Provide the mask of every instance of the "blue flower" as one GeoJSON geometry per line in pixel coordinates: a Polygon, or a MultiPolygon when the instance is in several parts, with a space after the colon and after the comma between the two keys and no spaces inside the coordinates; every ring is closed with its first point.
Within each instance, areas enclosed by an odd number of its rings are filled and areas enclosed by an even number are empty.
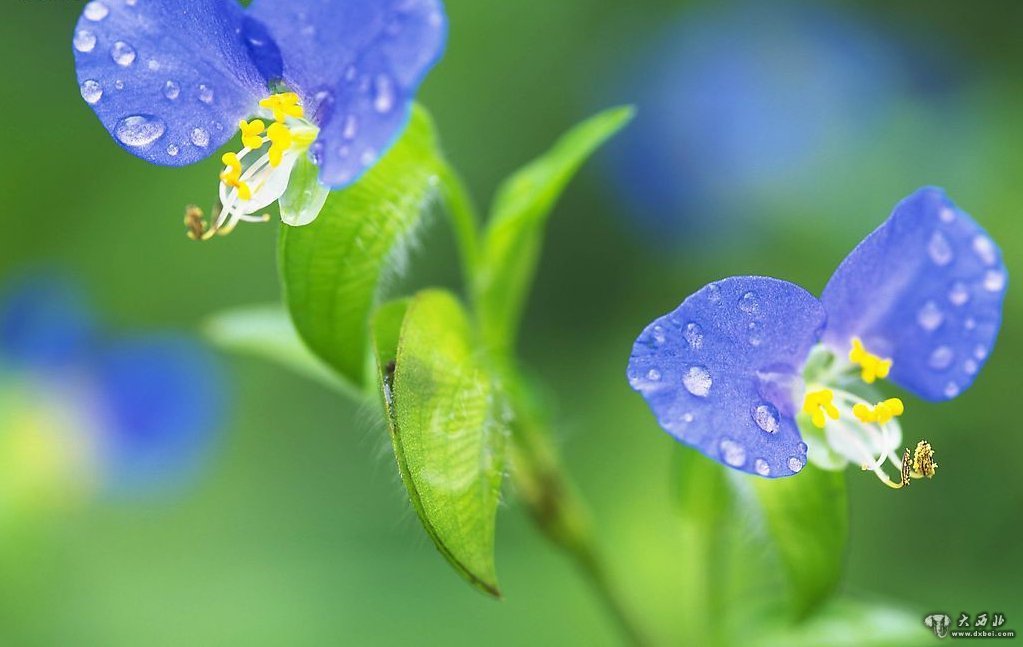
{"type": "Polygon", "coordinates": [[[181,166],[204,160],[241,130],[242,151],[224,155],[220,186],[221,212],[213,229],[192,229],[195,237],[229,231],[238,221],[261,220],[255,214],[280,198],[284,221],[297,226],[316,218],[330,188],[341,188],[355,181],[385,153],[407,124],[414,94],[426,74],[442,54],[446,39],[446,20],[440,0],[255,0],[244,10],[233,0],[94,0],[86,4],[72,37],[81,94],[116,141],[132,154],[158,165],[181,166]],[[319,182],[308,181],[316,172],[291,173],[305,164],[318,166],[319,182]],[[290,181],[303,183],[295,195],[282,200],[290,181]]]}
{"type": "Polygon", "coordinates": [[[180,334],[160,334],[110,340],[101,335],[81,290],[58,275],[31,275],[14,282],[0,301],[0,431],[0,462],[16,472],[0,478],[8,492],[12,481],[52,488],[63,482],[79,496],[95,485],[109,494],[132,495],[184,483],[202,465],[224,417],[223,380],[219,363],[205,347],[180,334]]]}
{"type": "Polygon", "coordinates": [[[629,384],[642,394],[663,428],[678,440],[731,467],[769,478],[799,473],[809,458],[822,467],[840,468],[850,461],[870,470],[892,487],[902,487],[912,477],[933,476],[935,466],[930,445],[921,441],[911,459],[907,450],[900,457],[902,400],[877,396],[873,383],[885,378],[928,401],[952,400],[970,386],[993,348],[1000,324],[1007,274],[999,248],[971,217],[956,207],[939,188],[922,188],[901,202],[886,222],[860,243],[835,271],[819,300],[797,285],[766,277],[732,277],[703,287],[672,312],[652,322],[636,340],[628,366],[629,384]],[[882,468],[889,460],[900,473],[893,482],[882,468]]]}

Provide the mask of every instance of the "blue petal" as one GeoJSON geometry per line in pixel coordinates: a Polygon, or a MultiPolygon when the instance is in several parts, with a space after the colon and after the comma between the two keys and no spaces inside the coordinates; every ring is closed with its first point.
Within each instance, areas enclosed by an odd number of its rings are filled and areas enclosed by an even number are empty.
{"type": "Polygon", "coordinates": [[[27,276],[13,283],[0,298],[0,363],[49,369],[54,369],[82,359],[90,350],[94,334],[94,319],[83,292],[70,282],[56,275],[45,274],[27,276]]]}
{"type": "Polygon", "coordinates": [[[832,276],[821,297],[830,320],[823,339],[840,352],[847,352],[853,335],[860,337],[870,352],[893,359],[890,380],[928,400],[949,400],[970,386],[993,347],[1000,324],[1007,277],[1000,249],[971,217],[957,208],[939,188],[922,188],[898,204],[891,216],[853,250],[832,276]]]}
{"type": "Polygon", "coordinates": [[[440,0],[307,0],[301,1],[255,0],[248,10],[268,27],[284,56],[284,81],[301,96],[308,112],[321,128],[320,136],[310,154],[320,167],[321,182],[337,188],[350,184],[387,151],[407,124],[414,94],[428,71],[442,56],[448,24],[440,0]]]}
{"type": "Polygon", "coordinates": [[[754,277],[733,277],[706,286],[685,300],[679,308],[649,325],[635,342],[627,371],[631,386],[641,393],[665,430],[680,441],[725,464],[749,473],[773,477],[787,476],[799,471],[806,463],[806,451],[793,416],[798,412],[794,399],[801,390],[801,369],[826,320],[821,302],[800,287],[777,279],[754,277]]]}
{"type": "Polygon", "coordinates": [[[267,82],[251,58],[250,47],[243,35],[243,12],[234,0],[176,0],[172,2],[149,0],[94,0],[85,5],[73,38],[78,79],[83,98],[91,105],[105,127],[120,145],[136,156],[156,164],[174,166],[190,164],[206,158],[235,134],[238,120],[256,112],[258,99],[267,94],[267,82]]]}
{"type": "Polygon", "coordinates": [[[103,398],[106,424],[103,454],[106,464],[108,485],[119,491],[132,491],[177,484],[192,476],[208,454],[224,413],[224,385],[219,364],[205,348],[189,339],[181,337],[155,337],[124,342],[108,351],[101,359],[97,368],[97,377],[103,398]]]}

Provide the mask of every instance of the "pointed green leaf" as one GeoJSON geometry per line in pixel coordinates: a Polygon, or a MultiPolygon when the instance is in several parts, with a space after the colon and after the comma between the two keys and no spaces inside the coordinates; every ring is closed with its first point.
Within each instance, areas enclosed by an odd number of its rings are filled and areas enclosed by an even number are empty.
{"type": "Polygon", "coordinates": [[[242,307],[218,313],[206,321],[203,332],[208,340],[225,350],[246,354],[276,363],[326,386],[352,394],[358,393],[356,387],[334,372],[308,349],[298,335],[290,318],[279,304],[242,307]]]}
{"type": "Polygon", "coordinates": [[[408,127],[394,147],[358,182],[342,190],[331,192],[317,220],[303,227],[282,226],[279,249],[279,262],[286,304],[300,334],[312,351],[353,383],[365,387],[370,354],[369,343],[369,318],[378,297],[380,283],[403,249],[433,192],[438,172],[437,145],[433,123],[425,109],[416,106],[408,127]]]}
{"type": "Polygon", "coordinates": [[[513,342],[525,300],[532,283],[542,246],[543,233],[547,218],[567,184],[586,160],[606,141],[630,121],[634,113],[632,107],[620,107],[605,111],[578,125],[558,141],[552,149],[517,172],[505,182],[498,193],[484,237],[483,262],[477,286],[477,293],[484,335],[488,343],[501,347],[513,342]]]}
{"type": "Polygon", "coordinates": [[[757,498],[765,514],[768,530],[772,537],[788,579],[797,616],[803,617],[809,614],[833,593],[840,579],[843,569],[848,531],[848,507],[844,473],[823,470],[809,463],[795,476],[776,479],[756,479],[754,483],[757,498]]]}
{"type": "Polygon", "coordinates": [[[397,302],[381,307],[374,320],[374,339],[380,382],[398,466],[413,505],[429,536],[443,555],[472,585],[494,596],[499,596],[494,563],[495,523],[503,471],[506,430],[503,399],[476,352],[469,320],[461,304],[447,292],[431,290],[419,293],[411,302],[397,302]]]}

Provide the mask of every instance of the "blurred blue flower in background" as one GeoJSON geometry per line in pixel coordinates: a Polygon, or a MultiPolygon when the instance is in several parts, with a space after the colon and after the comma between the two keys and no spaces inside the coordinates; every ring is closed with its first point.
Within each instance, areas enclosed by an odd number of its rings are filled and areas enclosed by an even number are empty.
{"type": "Polygon", "coordinates": [[[851,252],[831,277],[819,300],[801,287],[778,279],[751,276],[733,277],[705,286],[672,312],[652,322],[636,340],[628,366],[629,384],[643,396],[662,427],[678,440],[731,467],[764,477],[788,477],[802,470],[808,458],[823,468],[841,469],[851,460],[893,488],[903,487],[911,477],[932,477],[935,466],[930,445],[922,440],[912,458],[899,452],[902,436],[897,420],[905,408],[899,398],[880,399],[872,384],[885,378],[929,401],[954,399],[972,384],[992,349],[1000,327],[1007,274],[1000,249],[970,216],[956,207],[939,188],[922,188],[898,204],[890,217],[851,252]],[[889,459],[901,475],[893,482],[882,468],[889,459]],[[795,418],[801,412],[809,418],[802,434],[795,418]]]}
{"type": "MultiPolygon", "coordinates": [[[[122,148],[147,161],[164,166],[180,166],[204,160],[241,130],[243,150],[225,155],[220,194],[222,209],[212,231],[229,232],[238,221],[262,219],[256,213],[281,198],[282,218],[290,225],[305,225],[317,216],[330,188],[341,188],[355,181],[389,149],[409,120],[414,95],[429,69],[441,58],[446,41],[446,18],[440,0],[255,0],[245,9],[234,0],[177,0],[173,2],[138,2],[134,0],[92,0],[85,5],[72,40],[81,95],[122,148]],[[246,156],[268,145],[267,151],[254,161],[246,156]],[[294,192],[285,194],[291,180],[297,184],[294,192]],[[262,119],[274,120],[268,128],[262,119]]],[[[192,230],[197,238],[210,232],[192,230]]]]}
{"type": "Polygon", "coordinates": [[[698,10],[664,30],[649,47],[628,60],[615,92],[636,102],[639,109],[635,126],[616,143],[618,154],[609,157],[612,177],[631,214],[656,235],[728,230],[728,223],[756,221],[764,216],[764,200],[782,193],[803,193],[817,184],[837,153],[868,142],[875,146],[878,122],[892,114],[907,97],[923,89],[905,54],[906,43],[894,43],[855,16],[819,5],[740,2],[736,5],[698,10]]]}
{"type": "Polygon", "coordinates": [[[37,508],[59,507],[96,496],[126,497],[170,491],[189,481],[208,456],[225,413],[225,390],[221,367],[215,357],[199,343],[179,334],[153,334],[127,338],[110,338],[102,334],[81,290],[63,277],[52,274],[30,274],[12,282],[0,294],[0,512],[31,513],[37,508]]]}

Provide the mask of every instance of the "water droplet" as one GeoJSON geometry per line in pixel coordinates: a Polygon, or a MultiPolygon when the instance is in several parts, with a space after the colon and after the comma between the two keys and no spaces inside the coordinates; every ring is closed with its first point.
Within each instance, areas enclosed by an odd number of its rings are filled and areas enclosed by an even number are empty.
{"type": "Polygon", "coordinates": [[[147,63],[147,68],[151,71],[157,71],[161,68],[159,62],[155,59],[150,59],[147,63]]]}
{"type": "Polygon", "coordinates": [[[956,306],[962,306],[968,302],[970,298],[970,292],[966,284],[961,281],[955,281],[952,285],[948,294],[949,301],[956,306]]]}
{"type": "Polygon", "coordinates": [[[98,82],[90,79],[83,82],[80,87],[81,95],[86,102],[93,105],[98,103],[102,96],[103,92],[102,88],[98,82]]]}
{"type": "Polygon", "coordinates": [[[346,158],[350,155],[350,148],[347,146],[341,146],[338,150],[339,157],[346,158]]]}
{"type": "Polygon", "coordinates": [[[74,46],[79,52],[88,53],[94,49],[97,39],[94,33],[85,29],[76,31],[73,41],[74,46]]]}
{"type": "Polygon", "coordinates": [[[146,115],[133,115],[120,120],[115,128],[115,134],[118,140],[127,146],[136,147],[142,147],[147,146],[163,136],[166,129],[165,123],[157,117],[146,115]]]}
{"type": "Polygon", "coordinates": [[[974,375],[979,371],[979,366],[976,360],[971,359],[967,359],[963,365],[963,371],[969,375],[974,375]]]}
{"type": "Polygon", "coordinates": [[[759,308],[759,301],[757,295],[751,291],[743,294],[738,303],[738,306],[741,311],[750,314],[755,313],[759,308]]]}
{"type": "Polygon", "coordinates": [[[104,3],[97,0],[87,3],[82,14],[89,20],[94,21],[100,21],[107,17],[109,10],[104,3]]]}
{"type": "Polygon", "coordinates": [[[712,303],[716,304],[721,302],[721,292],[720,287],[716,284],[710,284],[707,289],[708,300],[712,303]]]}
{"type": "Polygon", "coordinates": [[[939,217],[943,222],[950,223],[955,220],[955,214],[952,208],[947,207],[943,207],[939,213],[939,217]]]}
{"type": "Polygon", "coordinates": [[[923,329],[930,332],[935,330],[944,322],[944,316],[934,301],[929,300],[921,307],[917,314],[917,322],[923,329]]]}
{"type": "Polygon", "coordinates": [[[792,472],[797,473],[802,470],[804,466],[804,462],[800,458],[796,457],[789,457],[787,464],[789,468],[792,472]]]}
{"type": "Polygon", "coordinates": [[[949,346],[943,345],[935,348],[929,356],[928,365],[935,370],[945,370],[950,366],[954,358],[954,352],[949,346]]]}
{"type": "Polygon", "coordinates": [[[378,113],[384,114],[390,112],[394,105],[395,99],[395,89],[394,84],[390,77],[386,75],[379,75],[375,77],[374,86],[374,98],[373,102],[374,108],[378,113]]]}
{"type": "Polygon", "coordinates": [[[177,156],[179,152],[179,147],[174,144],[169,144],[166,150],[168,154],[172,157],[177,156]]]}
{"type": "Polygon", "coordinates": [[[748,342],[751,346],[756,347],[762,343],[762,337],[760,333],[760,325],[756,322],[750,322],[748,326],[750,333],[748,338],[748,342]]]}
{"type": "Polygon", "coordinates": [[[319,166],[322,164],[323,160],[324,145],[322,141],[315,141],[310,147],[308,151],[308,158],[314,165],[319,166]]]}
{"type": "Polygon", "coordinates": [[[124,41],[116,41],[111,48],[110,54],[115,63],[123,67],[127,67],[133,64],[136,58],[136,51],[132,46],[124,41]]]}
{"type": "Polygon", "coordinates": [[[808,450],[808,446],[805,443],[801,442],[797,444],[797,450],[802,454],[806,454],[808,450]]]}
{"type": "Polygon", "coordinates": [[[663,344],[666,340],[663,327],[660,325],[655,325],[652,330],[652,334],[654,341],[657,345],[663,344]]]}
{"type": "Polygon", "coordinates": [[[701,326],[694,322],[689,322],[685,327],[683,335],[687,342],[693,350],[697,350],[701,348],[703,343],[703,332],[701,326]]]}
{"type": "Polygon", "coordinates": [[[134,6],[137,4],[137,0],[125,0],[127,6],[134,6]]]}
{"type": "Polygon", "coordinates": [[[699,397],[706,397],[713,383],[711,375],[705,367],[697,365],[690,367],[683,377],[683,384],[688,391],[693,395],[699,397]]]}
{"type": "Polygon", "coordinates": [[[746,451],[741,445],[727,438],[723,438],[719,444],[719,448],[722,459],[729,465],[735,467],[741,467],[746,462],[746,451]]]}
{"type": "Polygon", "coordinates": [[[959,395],[960,391],[960,387],[954,382],[949,382],[946,386],[944,390],[944,395],[948,398],[953,398],[959,395]]]}
{"type": "Polygon", "coordinates": [[[214,98],[214,92],[212,88],[206,84],[200,84],[198,87],[198,97],[201,102],[208,105],[213,103],[214,98]]]}
{"type": "Polygon", "coordinates": [[[939,266],[944,266],[950,263],[953,259],[954,254],[951,246],[948,240],[941,231],[934,231],[928,245],[928,252],[932,261],[939,266]]]}
{"type": "Polygon", "coordinates": [[[125,82],[123,80],[119,79],[114,82],[115,89],[119,90],[123,90],[125,86],[125,82]]]}
{"type": "Polygon", "coordinates": [[[987,271],[983,280],[983,287],[990,292],[999,292],[1004,289],[1006,281],[1005,273],[1000,270],[993,269],[987,271]]]}
{"type": "Polygon", "coordinates": [[[965,330],[970,331],[974,330],[977,324],[976,320],[972,317],[968,317],[964,322],[964,326],[965,330]]]}
{"type": "Polygon", "coordinates": [[[344,73],[344,79],[349,82],[354,81],[357,75],[357,68],[353,65],[349,65],[346,69],[344,73]]]}
{"type": "Polygon", "coordinates": [[[163,91],[164,95],[167,99],[173,100],[177,99],[180,94],[180,88],[179,84],[172,80],[169,80],[165,83],[163,91]]]}
{"type": "Polygon", "coordinates": [[[757,458],[754,463],[755,470],[759,475],[764,476],[769,476],[771,472],[769,464],[763,459],[757,458]]]}
{"type": "Polygon", "coordinates": [[[194,128],[190,134],[190,139],[195,146],[202,148],[209,146],[209,132],[202,128],[194,128]]]}
{"type": "Polygon", "coordinates": [[[360,159],[362,165],[367,167],[375,163],[377,159],[377,152],[373,149],[368,149],[364,151],[360,159]]]}
{"type": "Polygon", "coordinates": [[[979,360],[982,361],[987,358],[988,352],[987,348],[983,345],[978,344],[974,350],[974,357],[979,360]]]}
{"type": "Polygon", "coordinates": [[[994,265],[997,261],[997,254],[996,249],[992,241],[987,237],[979,233],[973,240],[972,247],[977,256],[987,265],[994,265]]]}
{"type": "Polygon", "coordinates": [[[661,380],[661,373],[656,369],[650,369],[647,374],[647,379],[655,382],[661,380]]]}
{"type": "Polygon", "coordinates": [[[344,121],[342,135],[344,139],[351,140],[356,137],[358,130],[358,119],[353,113],[346,116],[344,121]]]}
{"type": "Polygon", "coordinates": [[[773,405],[765,402],[757,406],[753,413],[754,420],[760,429],[764,431],[772,434],[777,432],[780,426],[778,411],[773,405]]]}
{"type": "Polygon", "coordinates": [[[686,424],[693,422],[694,418],[693,414],[689,412],[685,412],[687,413],[683,414],[682,419],[686,424]]]}

